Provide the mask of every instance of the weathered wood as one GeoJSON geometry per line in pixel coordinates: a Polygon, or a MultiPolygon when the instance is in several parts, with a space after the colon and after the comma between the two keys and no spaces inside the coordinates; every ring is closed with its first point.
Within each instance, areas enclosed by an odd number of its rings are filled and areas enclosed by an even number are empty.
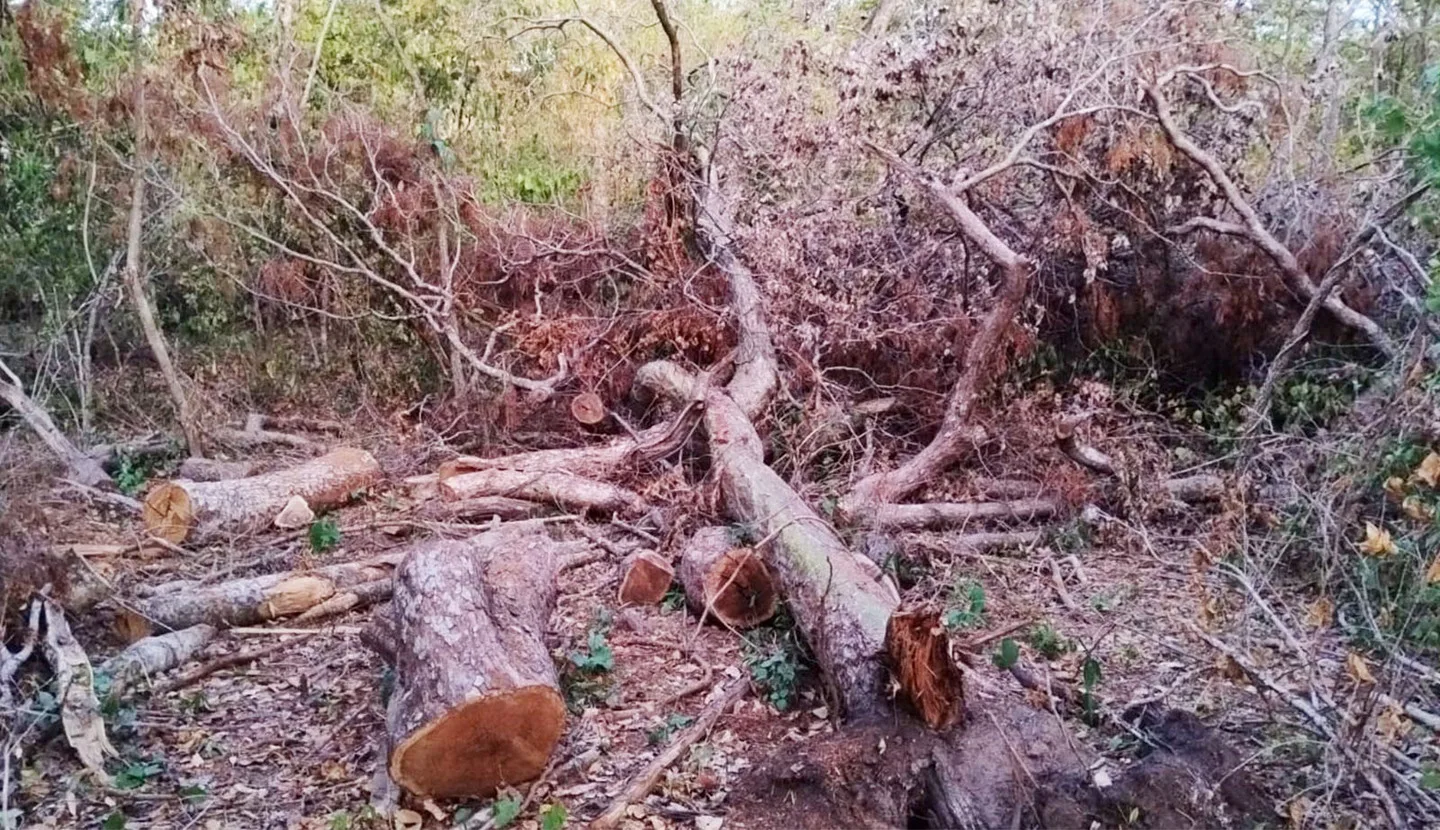
{"type": "Polygon", "coordinates": [[[78,450],[53,422],[47,411],[27,395],[18,378],[1,359],[0,361],[0,394],[0,398],[23,419],[42,440],[66,465],[71,476],[80,483],[89,486],[108,484],[111,480],[97,461],[78,450]]]}
{"type": "Polygon", "coordinates": [[[679,573],[689,607],[701,617],[709,616],[728,626],[741,629],[760,624],[774,615],[779,599],[778,586],[760,554],[752,548],[734,544],[726,527],[706,527],[696,532],[681,551],[679,573]]]}
{"type": "Polygon", "coordinates": [[[431,501],[424,504],[417,510],[417,516],[423,519],[437,521],[486,521],[497,517],[503,521],[513,521],[540,517],[555,513],[553,508],[536,502],[497,496],[484,496],[453,501],[431,501]]]}
{"type": "Polygon", "coordinates": [[[622,578],[618,592],[618,601],[623,605],[655,605],[662,601],[674,579],[675,572],[670,562],[656,552],[649,550],[641,550],[627,556],[621,567],[622,578]]]}
{"type": "Polygon", "coordinates": [[[963,525],[979,521],[1001,519],[1024,520],[1049,517],[1058,511],[1058,506],[1055,501],[1047,499],[1023,499],[1007,502],[979,502],[900,504],[881,504],[873,506],[864,519],[869,526],[891,530],[908,530],[963,525]]]}
{"type": "Polygon", "coordinates": [[[192,458],[182,461],[178,470],[178,477],[197,482],[209,482],[247,478],[254,474],[256,464],[248,461],[226,461],[208,458],[192,458]]]}
{"type": "Polygon", "coordinates": [[[643,499],[633,492],[607,483],[559,472],[527,471],[488,469],[443,477],[439,486],[442,496],[448,500],[459,500],[485,496],[499,496],[523,499],[573,510],[634,515],[644,512],[645,506],[643,499]]]}
{"type": "Polygon", "coordinates": [[[246,626],[266,620],[303,613],[347,588],[388,578],[403,555],[394,553],[363,562],[345,563],[304,571],[270,574],[159,594],[135,603],[138,612],[159,626],[170,629],[180,629],[204,623],[220,627],[246,626]]]}
{"type": "Polygon", "coordinates": [[[132,644],[120,653],[101,664],[98,671],[112,678],[108,695],[114,699],[122,696],[128,687],[139,681],[146,680],[180,665],[189,660],[212,640],[218,630],[213,626],[203,623],[180,630],[144,638],[132,644]]]}
{"type": "Polygon", "coordinates": [[[389,619],[393,620],[395,684],[387,712],[390,775],[399,786],[422,797],[490,797],[501,785],[520,783],[540,775],[562,731],[566,710],[544,634],[556,595],[555,577],[563,563],[561,553],[574,545],[554,541],[543,530],[501,528],[464,540],[430,541],[411,548],[397,572],[389,619]]]}
{"type": "Polygon", "coordinates": [[[176,544],[190,538],[205,538],[223,530],[233,532],[253,531],[267,526],[293,496],[301,496],[312,509],[343,505],[356,491],[372,485],[381,478],[380,466],[368,452],[353,448],[342,448],[294,467],[248,478],[208,482],[197,482],[179,479],[164,483],[152,490],[145,500],[143,517],[149,533],[176,544]]]}

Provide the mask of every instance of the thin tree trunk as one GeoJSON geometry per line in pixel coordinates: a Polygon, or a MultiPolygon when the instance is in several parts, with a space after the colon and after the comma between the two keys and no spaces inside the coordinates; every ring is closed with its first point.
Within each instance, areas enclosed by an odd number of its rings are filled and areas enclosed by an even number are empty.
{"type": "Polygon", "coordinates": [[[19,379],[1,359],[0,371],[8,381],[0,377],[0,398],[16,411],[27,424],[57,456],[65,462],[72,477],[81,484],[93,486],[112,481],[97,461],[79,450],[56,426],[46,411],[26,394],[19,379]]]}
{"type": "Polygon", "coordinates": [[[133,172],[124,277],[148,344],[158,363],[178,412],[180,423],[191,457],[203,457],[204,450],[199,431],[193,419],[185,391],[147,296],[142,275],[142,231],[144,216],[145,169],[147,165],[145,84],[141,56],[143,3],[137,0],[131,8],[132,22],[134,136],[133,172]]]}

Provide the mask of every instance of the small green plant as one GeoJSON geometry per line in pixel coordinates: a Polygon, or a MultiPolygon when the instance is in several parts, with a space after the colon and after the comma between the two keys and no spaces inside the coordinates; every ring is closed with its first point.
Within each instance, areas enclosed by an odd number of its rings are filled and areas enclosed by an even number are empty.
{"type": "Polygon", "coordinates": [[[753,629],[743,643],[743,659],[756,685],[764,690],[767,702],[779,710],[784,711],[791,707],[798,697],[798,688],[805,670],[806,651],[795,629],[794,620],[788,609],[783,606],[768,625],[753,629]]]}
{"type": "Polygon", "coordinates": [[[101,830],[124,830],[127,826],[127,821],[125,815],[118,809],[107,815],[100,825],[101,830]]]}
{"type": "Polygon", "coordinates": [[[651,746],[657,746],[668,742],[671,737],[675,732],[688,726],[695,721],[693,717],[677,714],[671,714],[666,719],[664,723],[647,732],[647,743],[651,746]]]}
{"type": "Polygon", "coordinates": [[[661,608],[664,613],[671,613],[677,611],[683,608],[685,604],[685,596],[682,588],[673,584],[666,592],[661,602],[661,608]]]}
{"type": "Polygon", "coordinates": [[[600,614],[588,630],[585,648],[572,651],[568,657],[573,667],[581,673],[592,675],[611,671],[614,665],[613,651],[606,640],[610,625],[609,614],[600,614]]]}
{"type": "Polygon", "coordinates": [[[323,553],[338,546],[342,538],[341,530],[331,518],[322,518],[315,521],[309,526],[308,539],[311,550],[315,553],[323,553]]]}
{"type": "Polygon", "coordinates": [[[1072,644],[1065,638],[1048,622],[1044,622],[1031,629],[1029,636],[1029,644],[1043,657],[1048,660],[1054,660],[1071,650],[1072,644]]]}
{"type": "Polygon", "coordinates": [[[1019,647],[1015,640],[1009,637],[1002,639],[992,659],[995,665],[1002,670],[1008,670],[1017,663],[1020,655],[1019,647]]]}
{"type": "Polygon", "coordinates": [[[958,579],[952,586],[946,610],[942,617],[943,626],[951,630],[962,630],[975,628],[983,624],[986,605],[986,597],[983,585],[972,579],[958,579]]]}
{"type": "Polygon", "coordinates": [[[560,830],[565,826],[568,814],[563,805],[555,803],[546,805],[539,810],[542,830],[560,830]]]}
{"type": "Polygon", "coordinates": [[[328,825],[330,830],[351,830],[353,825],[351,817],[348,811],[338,811],[330,814],[328,825]]]}
{"type": "Polygon", "coordinates": [[[116,472],[114,479],[116,487],[124,494],[132,497],[139,493],[148,479],[150,472],[149,466],[145,464],[128,454],[121,454],[118,459],[116,472]]]}
{"type": "Polygon", "coordinates": [[[1422,768],[1422,773],[1419,782],[1420,786],[1428,790],[1433,790],[1440,789],[1440,770],[1432,765],[1427,765],[1422,768]]]}
{"type": "Polygon", "coordinates": [[[199,690],[180,699],[179,703],[181,711],[191,714],[196,714],[211,711],[212,708],[203,690],[199,690]]]}
{"type": "Polygon", "coordinates": [[[208,796],[208,791],[203,785],[197,784],[190,784],[180,788],[179,794],[184,801],[191,804],[197,804],[203,802],[208,796]]]}
{"type": "Polygon", "coordinates": [[[497,830],[510,826],[519,816],[522,800],[518,794],[496,799],[492,807],[492,820],[497,830]]]}
{"type": "Polygon", "coordinates": [[[116,789],[127,790],[140,788],[151,778],[163,771],[163,764],[153,760],[137,760],[123,767],[113,778],[113,785],[116,789]]]}

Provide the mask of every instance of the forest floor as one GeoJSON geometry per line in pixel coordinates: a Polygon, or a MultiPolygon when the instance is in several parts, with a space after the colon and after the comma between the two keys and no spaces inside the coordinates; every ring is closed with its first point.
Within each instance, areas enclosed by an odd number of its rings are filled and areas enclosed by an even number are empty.
{"type": "MultiPolygon", "coordinates": [[[[1278,825],[1309,809],[1342,810],[1334,784],[1285,705],[1261,693],[1235,665],[1198,634],[1196,622],[1278,678],[1308,677],[1331,695],[1356,693],[1343,642],[1332,627],[1303,624],[1305,597],[1270,597],[1313,659],[1294,653],[1239,582],[1212,569],[1206,539],[1227,524],[1224,505],[1169,505],[1090,521],[1062,520],[1037,544],[978,552],[959,543],[963,530],[895,534],[893,563],[908,594],[944,602],[958,639],[1012,630],[1025,655],[1055,686],[1082,688],[1087,661],[1100,668],[1093,718],[1054,712],[1072,746],[1006,746],[1017,785],[1029,774],[1023,758],[1087,747],[1105,761],[1092,771],[1113,778],[1137,757],[1139,742],[1117,716],[1137,701],[1194,712],[1238,753],[1241,768],[1216,770],[1217,776],[1244,774],[1258,783],[1278,825]]],[[[346,828],[387,826],[368,806],[383,727],[385,668],[358,636],[370,612],[361,608],[301,633],[286,623],[221,632],[196,661],[283,643],[252,663],[222,670],[162,697],[142,692],[107,717],[119,772],[112,787],[96,786],[60,738],[23,758],[11,775],[12,797],[31,827],[178,828],[346,828]]],[[[513,795],[523,809],[512,826],[533,828],[559,804],[574,823],[592,818],[697,713],[728,676],[799,665],[794,683],[774,674],[666,773],[655,793],[631,810],[625,828],[725,827],[726,798],[745,772],[838,728],[813,672],[796,659],[793,632],[775,623],[741,637],[716,625],[700,625],[674,597],[659,607],[616,608],[617,562],[605,560],[562,574],[549,644],[559,666],[579,650],[611,649],[613,668],[588,675],[567,671],[565,685],[571,712],[561,743],[540,782],[513,795]]],[[[109,506],[89,504],[61,491],[43,501],[53,546],[138,545],[138,549],[91,558],[123,598],[138,586],[178,579],[217,579],[365,558],[430,534],[465,535],[466,527],[409,521],[414,500],[401,480],[429,470],[434,448],[403,435],[358,431],[326,442],[366,447],[380,460],[389,483],[328,517],[342,530],[338,546],[316,554],[305,538],[273,532],[183,553],[146,544],[138,521],[109,506]]],[[[965,682],[972,712],[1000,702],[1050,712],[1045,695],[1027,691],[992,662],[993,640],[968,656],[965,682]]],[[[404,804],[428,827],[497,827],[491,802],[404,804]]],[[[92,613],[73,622],[77,636],[96,664],[126,645],[119,614],[92,613]]],[[[615,525],[592,521],[588,527],[623,548],[642,541],[615,525]]],[[[305,454],[289,451],[246,457],[277,468],[305,454]]],[[[964,491],[969,474],[958,470],[935,490],[964,491]]],[[[1154,438],[1129,434],[1125,445],[1154,448],[1154,438]]],[[[560,521],[555,531],[573,537],[575,529],[560,521]]],[[[1115,816],[1118,827],[1139,817],[1115,816]]]]}

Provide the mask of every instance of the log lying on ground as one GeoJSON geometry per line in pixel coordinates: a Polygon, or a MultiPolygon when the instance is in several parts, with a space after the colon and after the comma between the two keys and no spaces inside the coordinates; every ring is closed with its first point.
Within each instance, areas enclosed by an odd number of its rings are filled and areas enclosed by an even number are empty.
{"type": "MultiPolygon", "coordinates": [[[[780,476],[764,463],[762,441],[742,409],[724,392],[699,383],[674,364],[652,363],[640,368],[636,383],[682,401],[704,395],[704,424],[709,437],[712,465],[728,511],[737,521],[751,525],[767,542],[765,553],[804,635],[833,691],[836,703],[848,718],[859,721],[882,718],[889,714],[887,628],[899,605],[895,595],[870,576],[857,555],[847,548],[830,526],[780,476]]],[[[934,627],[926,635],[944,640],[943,628],[934,627]]],[[[951,697],[958,703],[961,691],[955,688],[951,697]]]]}
{"type": "Polygon", "coordinates": [[[481,522],[496,518],[506,522],[541,517],[555,513],[551,507],[536,502],[497,496],[483,496],[453,501],[433,501],[425,503],[417,512],[418,518],[435,521],[470,521],[481,522]]]}
{"type": "Polygon", "coordinates": [[[267,526],[293,496],[300,496],[314,509],[338,506],[349,500],[354,492],[377,483],[382,475],[379,465],[367,451],[353,448],[342,448],[294,467],[248,478],[208,482],[173,480],[154,488],[145,499],[143,516],[147,530],[153,535],[176,544],[192,537],[203,539],[221,530],[233,532],[253,531],[267,526]]]}
{"type": "Polygon", "coordinates": [[[485,496],[498,496],[522,499],[572,510],[637,515],[644,512],[646,506],[640,496],[631,491],[603,482],[558,472],[526,471],[490,469],[454,475],[441,481],[439,490],[446,500],[455,501],[485,496]]]}
{"type": "Polygon", "coordinates": [[[144,638],[134,643],[99,667],[99,672],[107,675],[112,679],[108,694],[112,698],[118,698],[132,685],[174,668],[189,660],[212,640],[218,630],[213,626],[203,623],[180,630],[144,638]]]}
{"type": "Polygon", "coordinates": [[[1024,520],[1049,517],[1058,512],[1059,506],[1054,500],[1035,498],[1004,502],[974,502],[907,504],[876,504],[863,519],[868,525],[885,530],[909,530],[958,526],[980,521],[1001,519],[1024,520]]]}
{"type": "Polygon", "coordinates": [[[295,618],[295,623],[304,623],[337,615],[353,609],[389,599],[393,592],[393,581],[389,579],[382,579],[356,585],[339,592],[306,610],[295,618]]]}
{"type": "Polygon", "coordinates": [[[157,625],[174,630],[202,624],[224,627],[251,625],[263,621],[302,613],[348,588],[389,578],[402,555],[394,553],[363,562],[337,564],[312,570],[271,574],[160,594],[136,603],[136,611],[157,625]]]}
{"type": "Polygon", "coordinates": [[[763,623],[774,615],[779,599],[779,592],[771,573],[760,554],[752,548],[734,545],[728,529],[721,527],[707,527],[697,531],[687,543],[680,556],[679,573],[689,607],[701,617],[709,616],[727,626],[742,629],[763,623]]]}
{"type": "Polygon", "coordinates": [[[661,602],[673,581],[675,572],[669,561],[659,554],[650,550],[641,550],[627,556],[621,567],[621,581],[618,593],[618,601],[623,605],[655,605],[661,602]]]}
{"type": "Polygon", "coordinates": [[[17,412],[42,440],[67,466],[70,476],[80,483],[89,486],[108,484],[112,481],[99,462],[83,453],[61,432],[44,409],[26,394],[19,379],[1,359],[0,361],[0,397],[10,408],[17,412]]]}
{"type": "Polygon", "coordinates": [[[500,785],[521,783],[541,774],[564,726],[565,704],[544,636],[556,596],[555,579],[570,544],[555,541],[541,530],[500,528],[465,540],[428,541],[410,549],[396,575],[394,597],[388,614],[376,616],[394,628],[382,638],[392,650],[396,681],[387,712],[390,775],[399,786],[421,797],[489,797],[500,785]]]}
{"type": "Polygon", "coordinates": [[[247,478],[254,474],[256,464],[248,461],[226,461],[208,458],[192,458],[183,460],[178,470],[178,478],[199,482],[209,482],[247,478]]]}

